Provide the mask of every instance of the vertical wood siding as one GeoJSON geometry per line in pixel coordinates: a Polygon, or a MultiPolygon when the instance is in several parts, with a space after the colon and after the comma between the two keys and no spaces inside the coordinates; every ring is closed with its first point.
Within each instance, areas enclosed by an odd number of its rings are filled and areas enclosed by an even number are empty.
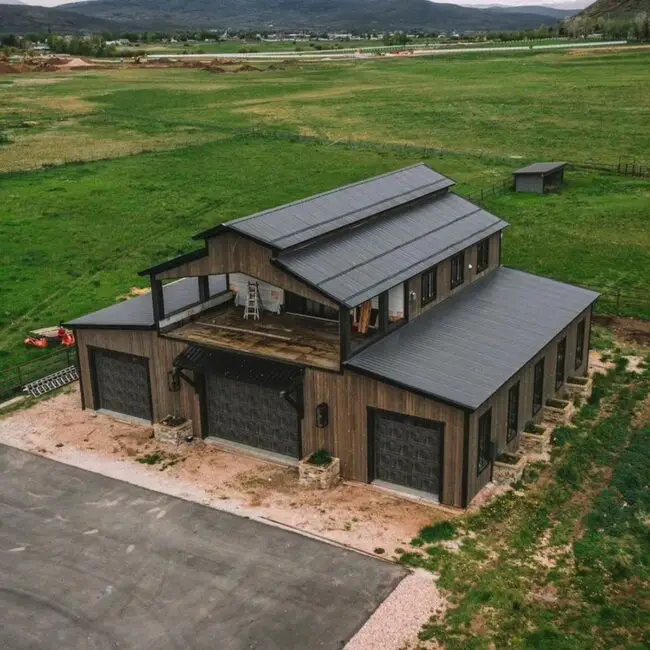
{"type": "MultiPolygon", "coordinates": [[[[172,368],[173,359],[186,348],[187,344],[159,337],[155,331],[139,330],[101,330],[81,329],[76,331],[81,379],[85,408],[95,409],[99,407],[94,401],[89,348],[100,348],[139,356],[147,358],[151,382],[153,415],[155,421],[178,411],[181,416],[193,419],[195,435],[200,435],[200,411],[199,400],[192,387],[186,381],[181,381],[181,391],[174,393],[168,389],[168,373],[172,368]]],[[[185,373],[191,377],[191,373],[185,373]]]]}
{"type": "Polygon", "coordinates": [[[421,274],[411,278],[408,282],[409,295],[414,297],[409,300],[409,319],[415,318],[443,300],[462,290],[478,278],[495,269],[499,266],[500,233],[496,233],[489,238],[489,266],[480,273],[476,274],[477,244],[465,249],[465,282],[451,291],[450,285],[451,275],[451,258],[445,259],[437,265],[437,299],[430,302],[423,306],[421,304],[421,274]],[[468,269],[468,264],[472,264],[472,270],[468,269]]]}
{"type": "Polygon", "coordinates": [[[337,304],[271,264],[272,253],[270,249],[234,233],[225,233],[211,238],[207,241],[209,256],[179,266],[157,274],[157,279],[180,278],[199,275],[210,275],[241,272],[315,301],[337,308],[337,304]]]}
{"type": "Polygon", "coordinates": [[[477,477],[478,425],[478,418],[489,409],[492,408],[492,441],[496,443],[497,453],[507,449],[513,451],[518,448],[522,432],[527,422],[533,420],[537,422],[542,418],[542,408],[534,417],[532,411],[533,376],[535,364],[544,356],[545,360],[543,403],[548,399],[562,392],[563,387],[555,391],[555,374],[558,342],[566,336],[567,342],[565,365],[565,377],[586,375],[588,363],[588,336],[591,313],[590,308],[578,317],[549,344],[476,411],[470,416],[468,495],[470,500],[490,479],[490,465],[477,477]],[[516,382],[520,381],[518,434],[510,443],[506,443],[507,431],[507,411],[508,391],[516,382]],[[585,345],[582,365],[575,369],[575,360],[577,324],[585,318],[585,345]]]}
{"type": "Polygon", "coordinates": [[[441,502],[448,505],[461,507],[462,498],[462,483],[464,411],[349,371],[343,375],[308,369],[305,375],[305,417],[303,421],[303,454],[307,455],[323,447],[340,458],[342,475],[346,478],[364,482],[368,480],[368,435],[367,408],[371,407],[445,423],[444,442],[443,482],[441,502]],[[329,404],[329,422],[326,428],[317,428],[315,421],[315,406],[324,401],[329,404]]]}

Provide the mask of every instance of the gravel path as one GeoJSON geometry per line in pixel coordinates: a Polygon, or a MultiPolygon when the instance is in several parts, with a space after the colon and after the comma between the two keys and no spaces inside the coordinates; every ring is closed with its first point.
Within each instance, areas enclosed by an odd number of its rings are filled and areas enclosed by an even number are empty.
{"type": "Polygon", "coordinates": [[[444,614],[446,604],[436,585],[434,575],[419,568],[402,581],[387,599],[383,602],[357,634],[350,641],[343,650],[406,650],[416,646],[418,632],[433,614],[440,616],[444,614]]]}

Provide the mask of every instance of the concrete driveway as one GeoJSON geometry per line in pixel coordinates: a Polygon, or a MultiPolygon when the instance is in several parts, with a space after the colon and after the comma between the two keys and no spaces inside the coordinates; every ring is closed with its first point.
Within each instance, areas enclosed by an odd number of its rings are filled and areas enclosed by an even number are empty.
{"type": "Polygon", "coordinates": [[[23,649],[177,648],[310,650],[342,648],[406,573],[399,567],[324,544],[293,533],[146,490],[0,445],[0,648],[23,649]]]}

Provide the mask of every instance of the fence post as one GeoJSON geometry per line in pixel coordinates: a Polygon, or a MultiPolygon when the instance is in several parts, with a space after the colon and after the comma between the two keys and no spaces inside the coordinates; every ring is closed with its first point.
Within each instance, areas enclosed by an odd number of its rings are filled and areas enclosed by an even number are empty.
{"type": "Polygon", "coordinates": [[[620,303],[621,293],[620,288],[617,288],[616,293],[616,307],[617,313],[620,309],[620,303]]]}
{"type": "Polygon", "coordinates": [[[23,386],[22,376],[21,367],[19,366],[17,367],[18,375],[18,382],[21,387],[23,386]]]}
{"type": "Polygon", "coordinates": [[[66,367],[68,367],[71,365],[70,362],[70,348],[65,347],[67,348],[65,349],[66,355],[66,367]]]}

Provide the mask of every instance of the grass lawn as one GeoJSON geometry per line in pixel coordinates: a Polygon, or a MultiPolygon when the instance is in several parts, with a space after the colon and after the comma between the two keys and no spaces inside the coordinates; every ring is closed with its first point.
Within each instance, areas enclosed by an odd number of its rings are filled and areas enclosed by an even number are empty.
{"type": "Polygon", "coordinates": [[[573,427],[563,427],[555,431],[554,459],[549,466],[528,468],[519,489],[502,496],[476,514],[425,528],[401,561],[440,573],[438,584],[448,595],[451,607],[444,619],[434,617],[421,633],[422,640],[437,639],[450,650],[509,647],[542,650],[590,650],[594,648],[647,648],[650,644],[650,538],[648,534],[650,463],[650,369],[640,376],[628,374],[620,361],[617,368],[598,378],[591,401],[582,408],[573,427]]]}
{"type": "MultiPolygon", "coordinates": [[[[459,193],[469,193],[505,179],[527,159],[553,158],[642,161],[650,149],[650,117],[646,79],[649,54],[625,52],[610,55],[582,52],[549,54],[292,65],[280,70],[217,75],[198,69],[116,69],[70,73],[7,76],[0,78],[0,130],[9,141],[0,140],[0,281],[4,291],[0,316],[0,368],[39,353],[22,347],[25,332],[108,305],[140,281],[136,271],[195,246],[189,236],[216,223],[422,160],[457,180],[459,193]],[[324,137],[321,144],[236,135],[250,126],[324,137]],[[371,142],[437,147],[440,153],[426,157],[419,150],[375,151],[371,142]],[[368,141],[368,148],[345,148],[347,139],[368,141]]],[[[505,239],[504,263],[597,287],[623,287],[629,291],[642,290],[650,252],[646,219],[650,206],[650,189],[646,181],[573,172],[564,193],[544,197],[499,195],[487,199],[487,208],[514,224],[505,239]]],[[[648,315],[640,303],[627,313],[648,315]]]]}

